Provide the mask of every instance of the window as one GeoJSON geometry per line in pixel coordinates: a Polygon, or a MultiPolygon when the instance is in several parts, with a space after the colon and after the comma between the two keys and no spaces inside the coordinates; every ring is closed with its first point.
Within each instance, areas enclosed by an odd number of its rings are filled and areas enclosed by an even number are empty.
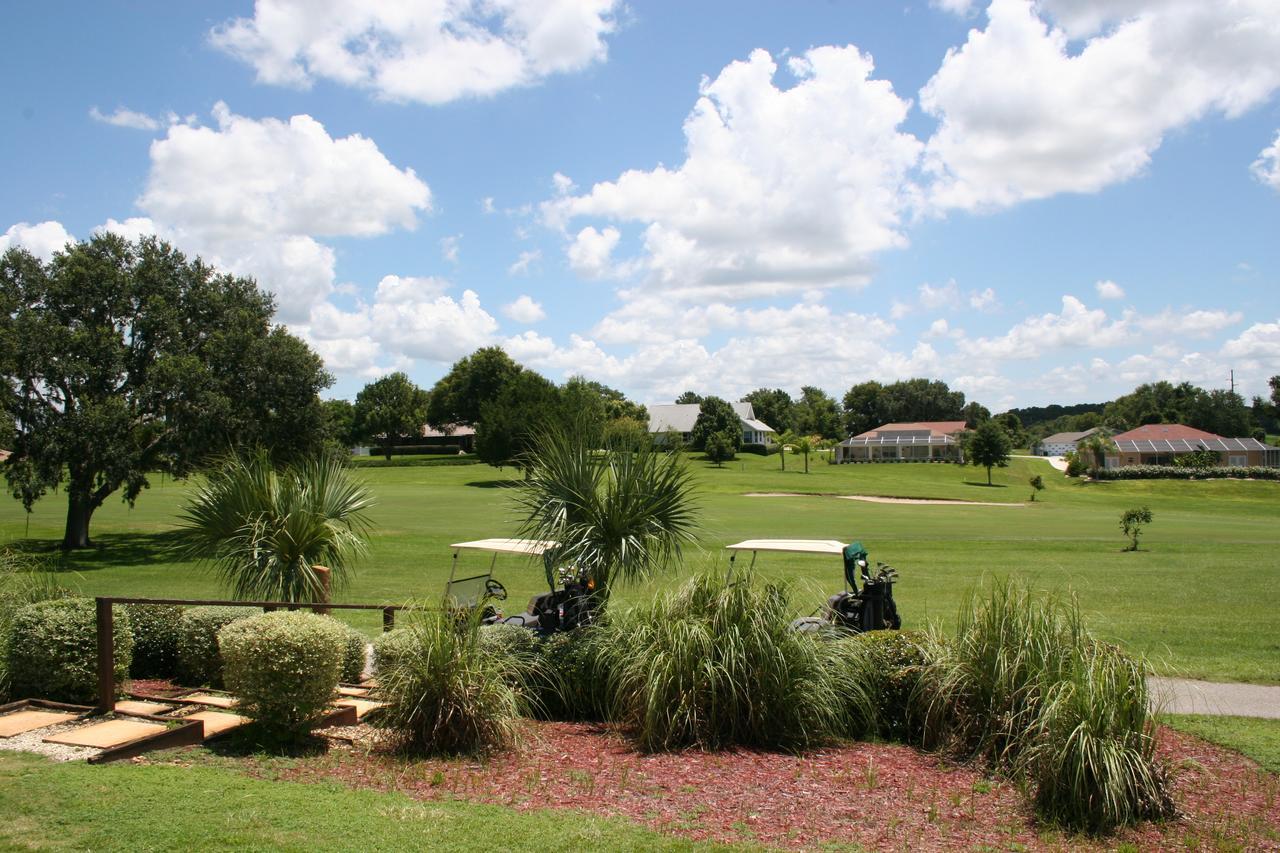
{"type": "Polygon", "coordinates": [[[1235,455],[1233,454],[1229,456],[1228,465],[1232,467],[1243,467],[1247,465],[1247,455],[1235,455]]]}

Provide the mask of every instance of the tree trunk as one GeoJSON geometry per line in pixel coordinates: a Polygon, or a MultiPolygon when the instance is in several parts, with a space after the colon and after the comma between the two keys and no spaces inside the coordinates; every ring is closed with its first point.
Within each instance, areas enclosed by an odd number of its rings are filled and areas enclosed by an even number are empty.
{"type": "Polygon", "coordinates": [[[988,485],[992,486],[991,471],[992,466],[987,465],[986,469],[988,477],[988,485]]]}
{"type": "Polygon", "coordinates": [[[388,432],[384,440],[384,455],[386,460],[389,461],[392,459],[393,436],[388,432]]]}
{"type": "Polygon", "coordinates": [[[89,537],[89,524],[95,507],[90,497],[71,492],[69,494],[67,519],[62,549],[67,550],[90,548],[92,544],[89,537]]]}

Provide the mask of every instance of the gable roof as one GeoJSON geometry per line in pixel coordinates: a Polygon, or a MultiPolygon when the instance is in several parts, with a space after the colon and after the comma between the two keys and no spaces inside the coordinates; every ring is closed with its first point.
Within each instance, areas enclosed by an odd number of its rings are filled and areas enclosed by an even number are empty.
{"type": "Polygon", "coordinates": [[[952,436],[966,429],[966,421],[955,421],[921,422],[888,423],[853,437],[861,439],[881,437],[881,433],[891,433],[927,431],[930,436],[952,436]]]}
{"type": "MultiPolygon", "coordinates": [[[[649,433],[661,433],[671,430],[683,433],[691,433],[700,411],[700,404],[650,404],[646,406],[649,417],[649,433]]],[[[730,405],[742,424],[746,427],[756,431],[775,432],[774,428],[756,419],[752,404],[748,402],[732,402],[730,405]]]]}
{"type": "Polygon", "coordinates": [[[1117,437],[1116,442],[1118,449],[1123,452],[1171,453],[1186,453],[1204,450],[1221,452],[1226,451],[1267,451],[1267,446],[1252,438],[1224,438],[1215,436],[1211,438],[1179,439],[1122,439],[1117,437]]]}
{"type": "Polygon", "coordinates": [[[1076,432],[1063,432],[1052,435],[1042,439],[1038,443],[1043,445],[1052,444],[1074,443],[1093,435],[1100,430],[1096,427],[1084,431],[1076,432]]]}
{"type": "Polygon", "coordinates": [[[1202,439],[1206,440],[1221,439],[1221,436],[1208,432],[1180,424],[1147,424],[1112,437],[1116,441],[1173,441],[1202,439]]]}

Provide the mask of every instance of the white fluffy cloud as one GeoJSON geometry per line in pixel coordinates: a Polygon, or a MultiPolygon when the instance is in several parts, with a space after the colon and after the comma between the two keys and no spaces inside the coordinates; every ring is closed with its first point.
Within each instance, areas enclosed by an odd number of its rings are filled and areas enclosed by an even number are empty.
{"type": "Polygon", "coordinates": [[[44,261],[48,261],[56,251],[60,251],[68,243],[75,239],[60,222],[49,220],[32,225],[26,222],[19,222],[8,228],[0,237],[0,254],[11,248],[20,247],[44,261]]]}
{"type": "Polygon", "coordinates": [[[1224,357],[1251,359],[1270,366],[1271,371],[1280,370],[1280,318],[1276,322],[1256,323],[1244,330],[1239,336],[1228,341],[1223,346],[1221,352],[1224,357]]]}
{"type": "Polygon", "coordinates": [[[540,303],[536,301],[527,295],[521,295],[515,301],[504,306],[503,311],[504,315],[518,323],[527,324],[535,323],[545,318],[546,314],[540,303]]]}
{"type": "Polygon", "coordinates": [[[1051,350],[1082,347],[1103,348],[1120,345],[1131,339],[1132,331],[1126,319],[1111,321],[1103,309],[1090,309],[1074,296],[1062,296],[1062,309],[1060,313],[1048,313],[1026,318],[1001,336],[960,341],[960,348],[967,356],[996,360],[1033,359],[1051,350]]]}
{"type": "Polygon", "coordinates": [[[233,19],[211,32],[212,44],[253,66],[260,82],[308,88],[317,78],[373,91],[381,99],[439,104],[465,97],[489,96],[513,87],[532,84],[551,74],[577,71],[607,56],[605,37],[615,28],[614,12],[619,0],[422,0],[418,2],[373,3],[360,0],[257,0],[253,17],[233,19]]]}
{"type": "Polygon", "coordinates": [[[612,254],[620,239],[620,231],[610,225],[598,231],[594,226],[587,226],[578,233],[568,249],[567,254],[570,266],[577,274],[586,278],[595,279],[605,278],[613,274],[615,270],[612,260],[612,254]]]}
{"type": "MultiPolygon", "coordinates": [[[[697,103],[685,122],[686,159],[679,167],[627,172],[580,195],[561,195],[543,204],[544,217],[555,226],[580,217],[597,217],[620,223],[637,223],[642,229],[644,285],[679,295],[734,299],[866,282],[874,253],[906,243],[900,224],[912,193],[906,176],[917,160],[922,145],[911,135],[898,130],[910,107],[885,80],[873,80],[871,58],[851,47],[817,47],[786,61],[795,85],[783,89],[774,82],[779,70],[774,58],[761,49],[725,67],[714,80],[704,81],[697,103]]],[[[617,241],[608,229],[579,231],[571,247],[571,263],[590,274],[600,274],[617,241]]]]}
{"type": "Polygon", "coordinates": [[[1167,308],[1158,314],[1136,319],[1136,325],[1143,331],[1163,339],[1190,337],[1195,338],[1205,338],[1240,322],[1243,318],[1243,313],[1223,310],[1199,310],[1193,309],[1175,310],[1167,308]]]}
{"type": "Polygon", "coordinates": [[[142,130],[153,131],[160,129],[162,125],[160,121],[146,114],[120,107],[110,114],[105,114],[95,106],[89,110],[90,117],[96,121],[116,126],[142,130]]]}
{"type": "Polygon", "coordinates": [[[1122,287],[1113,281],[1107,280],[1100,280],[1095,283],[1095,289],[1100,299],[1109,300],[1119,300],[1125,298],[1125,292],[1122,287]]]}
{"type": "Polygon", "coordinates": [[[1280,132],[1278,132],[1271,146],[1263,150],[1251,165],[1251,171],[1260,182],[1280,192],[1280,132]]]}
{"type": "Polygon", "coordinates": [[[925,166],[932,179],[929,199],[940,208],[988,208],[1069,192],[1092,192],[1141,172],[1167,132],[1215,110],[1231,118],[1264,101],[1280,86],[1280,19],[1273,0],[1234,0],[1217,4],[1193,0],[1125,0],[1119,4],[1097,0],[1051,0],[1038,7],[1059,27],[1045,21],[1031,0],[993,0],[988,9],[989,25],[983,30],[972,30],[964,46],[949,50],[939,70],[921,91],[921,106],[941,122],[926,149],[925,166]],[[1078,46],[1071,39],[1087,36],[1078,46]]]}

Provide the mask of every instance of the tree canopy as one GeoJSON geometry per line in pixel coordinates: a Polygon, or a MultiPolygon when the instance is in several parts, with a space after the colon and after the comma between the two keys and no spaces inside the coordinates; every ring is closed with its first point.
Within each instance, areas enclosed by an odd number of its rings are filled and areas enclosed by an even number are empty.
{"type": "Polygon", "coordinates": [[[782,389],[759,388],[741,398],[741,402],[750,402],[757,419],[772,427],[777,434],[785,433],[792,428],[795,415],[795,404],[790,395],[782,389]]]}
{"type": "Polygon", "coordinates": [[[156,471],[182,478],[214,455],[238,445],[261,445],[281,459],[310,453],[324,440],[324,415],[317,392],[332,383],[318,356],[302,341],[272,323],[274,302],[249,279],[222,274],[151,236],[130,243],[111,233],[69,246],[46,263],[17,247],[0,256],[0,390],[4,409],[15,421],[12,456],[4,468],[9,487],[28,509],[52,488],[64,487],[69,505],[63,547],[88,547],[91,514],[117,489],[132,504],[156,471]]]}
{"type": "Polygon", "coordinates": [[[736,453],[742,437],[741,421],[729,403],[722,398],[711,396],[702,400],[698,416],[691,432],[691,444],[694,450],[705,451],[708,440],[712,434],[732,432],[734,437],[732,450],[736,453]]]}
{"type": "Polygon", "coordinates": [[[1103,411],[1104,422],[1121,430],[1128,430],[1144,424],[1161,423],[1179,423],[1227,437],[1246,437],[1251,435],[1254,425],[1252,414],[1242,396],[1232,391],[1219,389],[1205,390],[1185,381],[1176,385],[1165,380],[1141,385],[1132,392],[1107,403],[1103,411]]]}
{"type": "MultiPolygon", "coordinates": [[[[481,460],[495,467],[510,465],[526,467],[528,453],[538,435],[550,429],[566,429],[570,413],[562,406],[561,393],[553,383],[532,370],[521,370],[501,389],[495,398],[484,403],[476,430],[476,453],[481,460]]],[[[584,424],[583,431],[592,431],[584,424]]]]}
{"type": "Polygon", "coordinates": [[[480,422],[482,405],[495,399],[505,385],[522,370],[501,347],[483,347],[456,362],[448,373],[438,381],[431,391],[426,420],[437,429],[455,425],[475,426],[480,422]]]}
{"type": "Polygon", "coordinates": [[[703,401],[703,397],[695,392],[691,391],[684,391],[673,401],[677,404],[699,404],[703,401]]]}
{"type": "Polygon", "coordinates": [[[801,391],[801,397],[795,404],[794,427],[795,432],[805,435],[816,435],[826,438],[838,438],[842,427],[840,407],[836,401],[819,388],[812,386],[804,386],[801,391]]]}
{"type": "Polygon", "coordinates": [[[404,372],[394,372],[368,384],[358,393],[353,410],[353,431],[363,440],[378,440],[382,444],[385,458],[391,459],[392,449],[401,437],[419,434],[427,419],[428,393],[413,383],[404,372]]]}
{"type": "Polygon", "coordinates": [[[856,435],[887,423],[902,422],[959,420],[978,415],[977,411],[965,412],[965,395],[958,391],[952,391],[944,381],[914,378],[884,385],[873,380],[854,385],[844,396],[844,426],[849,434],[856,435]]]}
{"type": "Polygon", "coordinates": [[[970,434],[965,451],[970,464],[987,468],[988,485],[992,485],[991,476],[991,467],[1006,467],[1010,461],[1011,441],[1004,427],[996,420],[989,420],[979,425],[977,429],[970,434]]]}

